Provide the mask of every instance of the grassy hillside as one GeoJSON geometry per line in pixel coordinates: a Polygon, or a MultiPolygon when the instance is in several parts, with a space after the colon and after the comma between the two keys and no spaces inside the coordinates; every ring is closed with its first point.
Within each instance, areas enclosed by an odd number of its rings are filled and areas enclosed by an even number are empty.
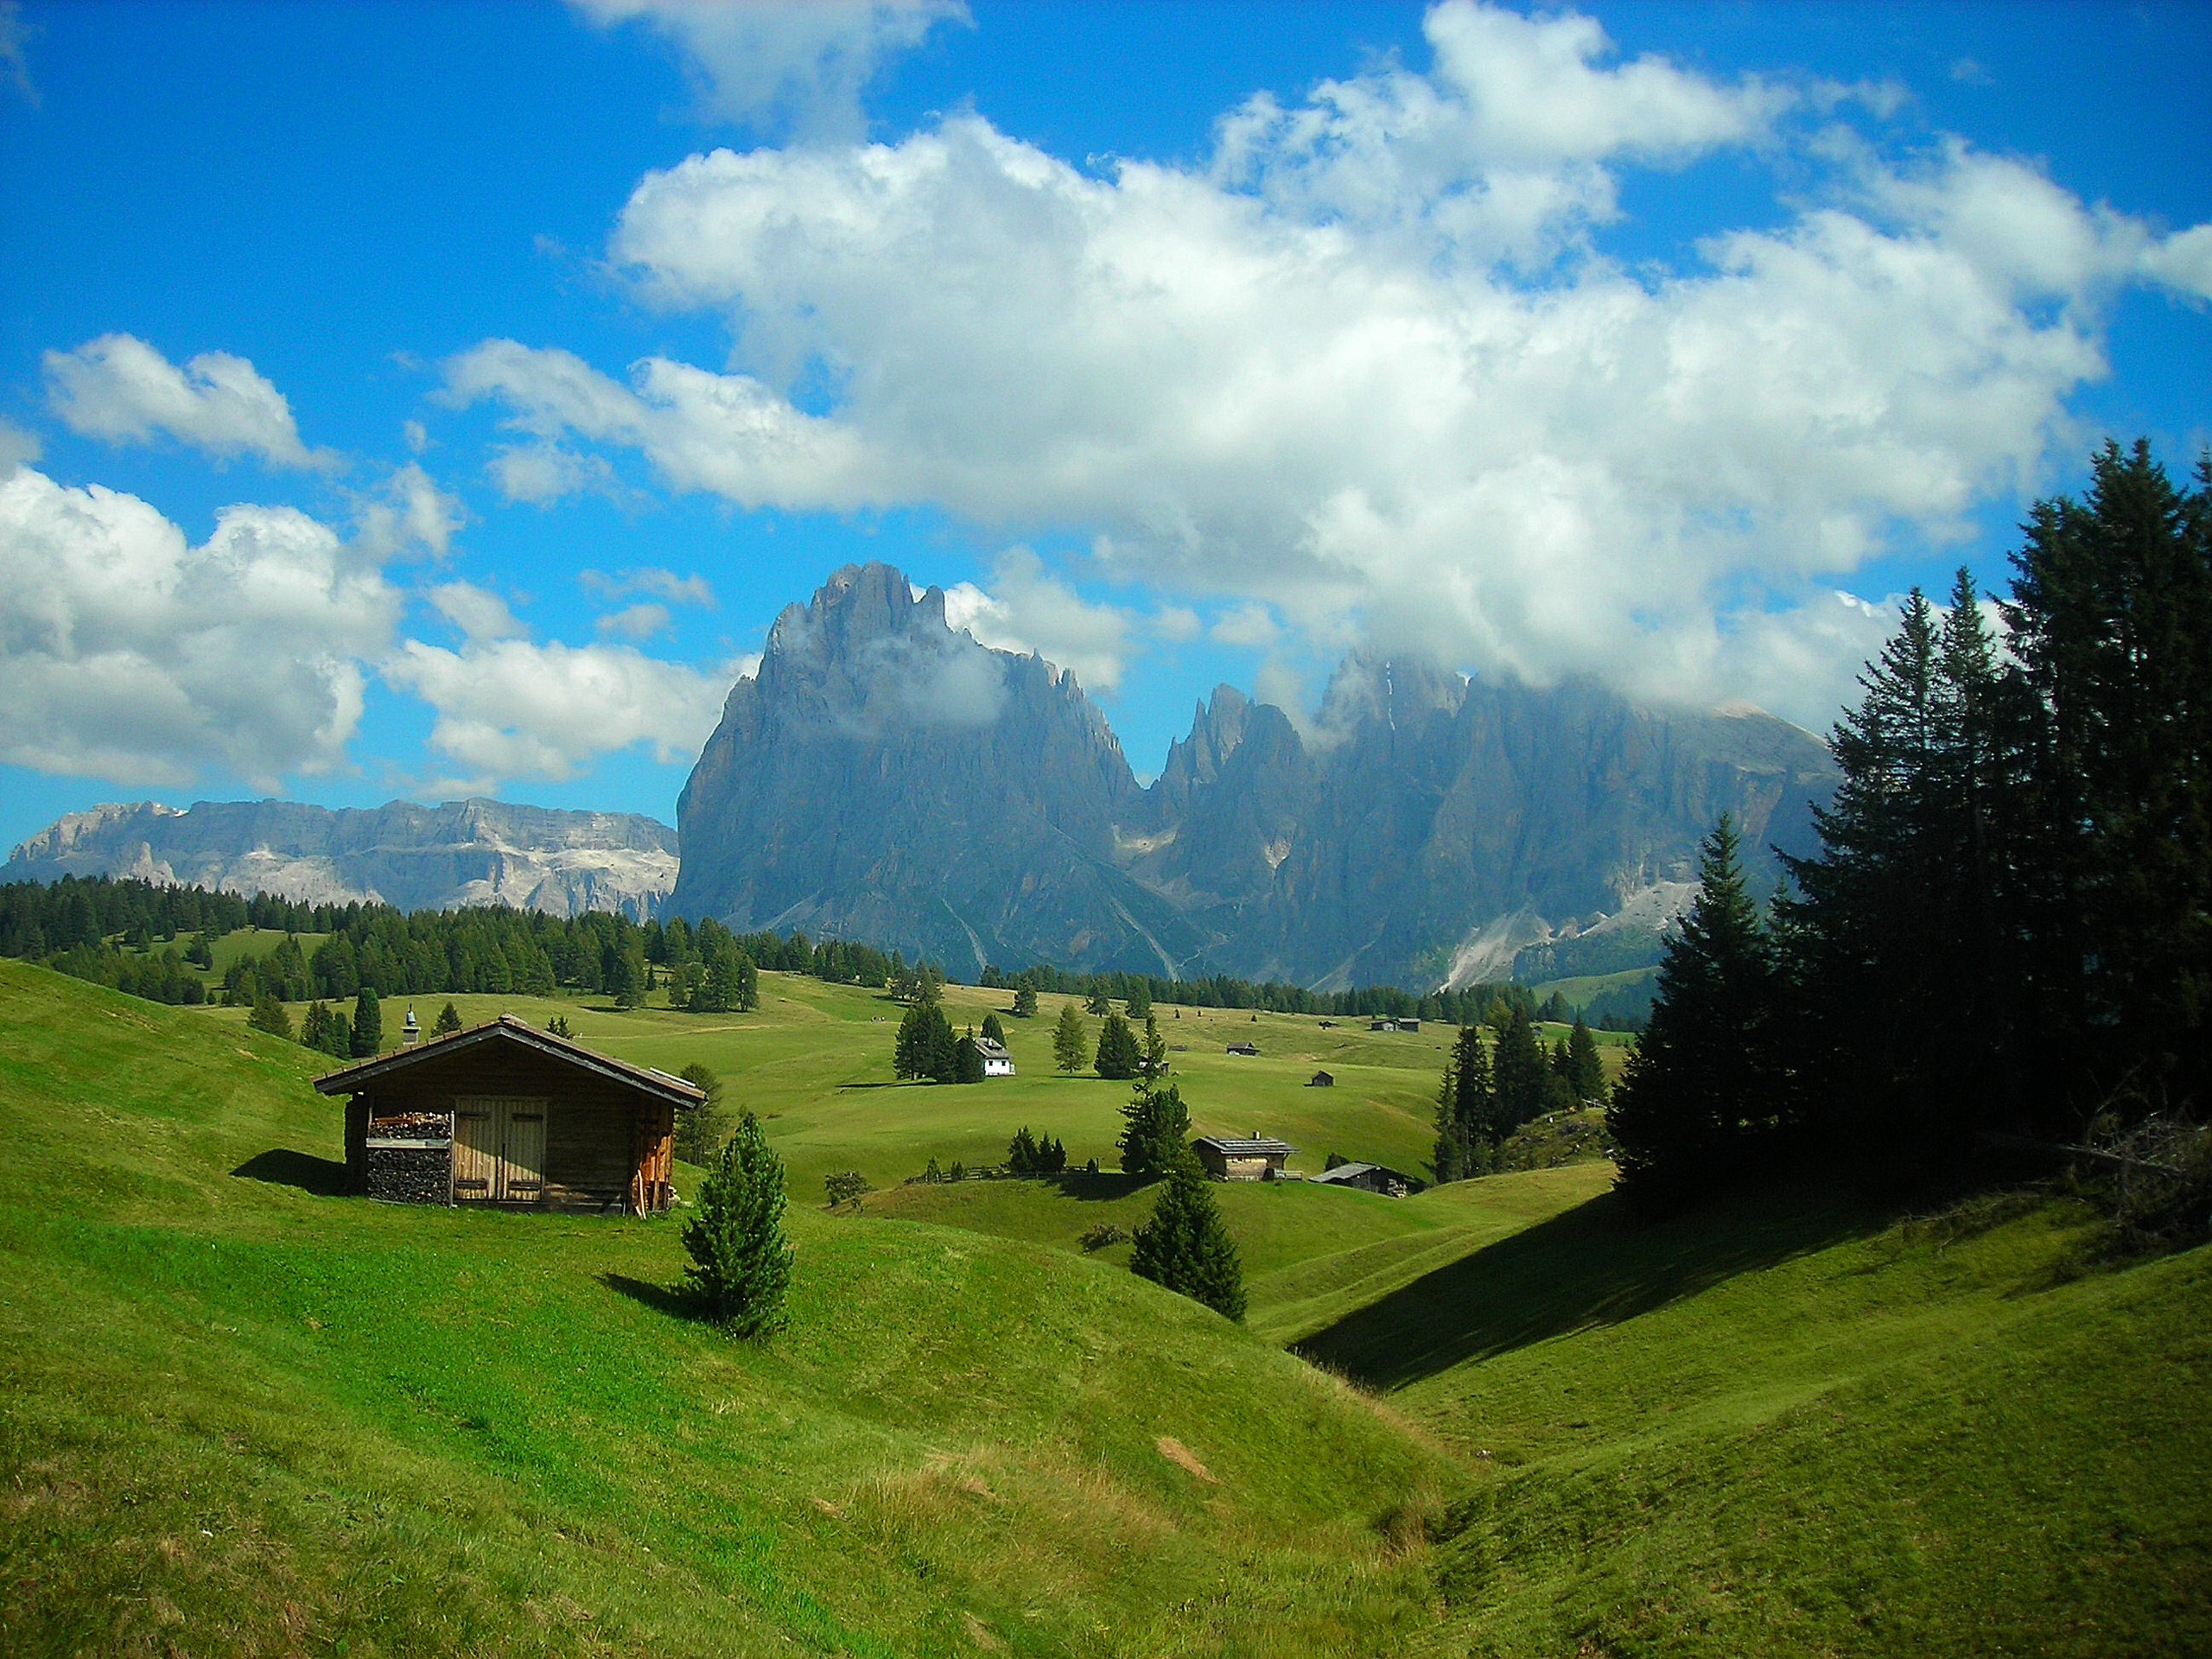
{"type": "MultiPolygon", "coordinates": [[[[1022,1079],[969,1089],[889,1086],[887,1007],[861,993],[772,976],[764,1015],[708,1020],[562,1007],[593,1042],[667,1067],[704,1058],[760,1107],[796,1166],[794,1325],[765,1349],[733,1345],[672,1313],[676,1224],[387,1207],[334,1196],[338,1111],[304,1086],[316,1057],[243,1030],[237,1011],[166,1010],[3,963],[0,970],[0,1652],[18,1653],[1682,1654],[2196,1654],[2212,1644],[2212,1250],[2130,1264],[2104,1261],[2085,1208],[2021,1197],[1912,1223],[1788,1193],[1644,1228],[1618,1212],[1602,1164],[1503,1175],[1398,1200],[1290,1185],[1216,1189],[1249,1271],[1254,1313],[1241,1332],[1078,1247],[1095,1220],[1141,1220],[1149,1194],[1010,1182],[890,1188],[836,1216],[810,1204],[822,1169],[857,1166],[885,1179],[1021,1122],[1109,1146],[1122,1087],[1050,1077],[1043,1020],[1014,1028],[1022,1079]]],[[[1191,1047],[1177,1059],[1203,1126],[1283,1128],[1306,1112],[1309,1147],[1377,1155],[1395,1114],[1419,1132],[1446,1034],[1383,1038],[1262,1018],[1262,1067],[1191,1047]],[[1370,1087],[1300,1091],[1296,1069],[1324,1045],[1370,1087]]]]}
{"type": "Polygon", "coordinates": [[[1893,1224],[1803,1195],[1780,1195],[1639,1230],[1603,1197],[1515,1234],[1360,1309],[1306,1340],[1303,1351],[1364,1382],[1487,1472],[1483,1487],[1440,1523],[1440,1576],[1453,1612],[1454,1652],[2202,1654],[2212,1646],[2212,1251],[2093,1272],[2097,1232],[2084,1206],[2027,1198],[1989,1198],[1930,1222],[1893,1224]]]}
{"type": "MultiPolygon", "coordinates": [[[[469,1023],[507,1011],[540,1025],[560,1014],[585,1042],[620,1057],[673,1071],[697,1060],[723,1077],[731,1100],[760,1112],[787,1165],[796,1197],[818,1197],[828,1173],[855,1167],[884,1187],[919,1172],[931,1156],[976,1166],[1001,1163],[1019,1126],[1059,1135],[1077,1165],[1094,1156],[1112,1169],[1128,1084],[1054,1072],[1051,1030],[1066,998],[1043,996],[1036,1018],[1004,1020],[1019,1075],[968,1087],[897,1083],[891,1070],[893,1039],[904,1007],[877,993],[793,975],[762,974],[762,1008],[748,1014],[695,1014],[657,1007],[618,1012],[601,999],[429,995],[412,1001],[425,1029],[448,999],[469,1023]]],[[[1433,1147],[1434,1092],[1455,1031],[1433,1025],[1419,1033],[1371,1033],[1363,1023],[1323,1028],[1314,1017],[1161,1009],[1160,1023],[1191,1108],[1198,1133],[1274,1133],[1302,1148],[1299,1165],[1318,1171],[1329,1152],[1421,1172],[1433,1147]],[[1258,1058],[1230,1057],[1223,1051],[1235,1039],[1258,1044],[1258,1058]],[[1330,1090],[1307,1087],[1313,1071],[1325,1066],[1338,1079],[1330,1090]]],[[[1007,993],[949,986],[944,1001],[957,1030],[1008,1006],[1007,993]]],[[[395,1046],[408,1000],[387,999],[383,1014],[387,1046],[395,1046]]],[[[245,1010],[207,1008],[194,1017],[242,1027],[245,1010]]]]}
{"type": "Polygon", "coordinates": [[[799,1268],[792,1329],[762,1350],[734,1345],[667,1311],[680,1253],[674,1224],[410,1210],[326,1196],[339,1152],[331,1104],[308,1092],[305,1051],[12,964],[0,965],[0,1432],[10,1491],[0,1522],[7,1593],[0,1650],[48,1652],[471,1651],[1159,1652],[1389,1651],[1425,1609],[1417,1576],[1375,1523],[1413,1491],[1440,1489],[1452,1465],[1337,1383],[1178,1297],[1065,1254],[934,1228],[793,1213],[799,1268]]]}

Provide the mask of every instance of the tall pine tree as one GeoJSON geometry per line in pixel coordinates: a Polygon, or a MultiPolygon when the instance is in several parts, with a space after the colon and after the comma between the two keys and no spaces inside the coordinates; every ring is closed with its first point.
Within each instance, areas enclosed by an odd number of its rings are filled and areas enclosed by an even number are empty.
{"type": "Polygon", "coordinates": [[[1608,1127],[1619,1148],[1620,1187],[1641,1209],[1662,1212],[1762,1171],[1772,1158],[1782,1122],[1781,1079],[1773,1051],[1776,974],[1772,945],[1744,880],[1738,835],[1725,813],[1700,849],[1700,887],[1691,909],[1667,940],[1649,1020],[1608,1112],[1608,1127]]]}

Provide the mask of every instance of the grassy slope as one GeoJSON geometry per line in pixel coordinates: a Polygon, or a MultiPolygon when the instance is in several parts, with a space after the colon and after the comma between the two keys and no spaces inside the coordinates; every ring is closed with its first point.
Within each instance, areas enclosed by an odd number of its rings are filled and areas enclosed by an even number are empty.
{"type": "MultiPolygon", "coordinates": [[[[1599,1165],[1492,1178],[1400,1201],[1293,1186],[1217,1188],[1253,1276],[1253,1325],[1376,1388],[1412,1430],[1400,1436],[1195,1313],[1075,1249],[1092,1219],[1141,1219],[1148,1197],[1079,1199],[1033,1183],[975,1183],[874,1194],[866,1218],[793,1213],[810,1300],[795,1332],[763,1357],[721,1344],[655,1311],[675,1255],[666,1226],[382,1210],[222,1177],[250,1149],[334,1149],[327,1110],[297,1094],[298,1051],[233,1033],[234,1014],[174,1014],[69,986],[29,1022],[64,1058],[0,1046],[0,1109],[52,1158],[85,1160],[88,1128],[123,1132],[146,1173],[79,1172],[66,1218],[8,1161],[1,1273],[9,1459],[32,1468],[5,1519],[16,1598],[149,1638],[171,1612],[241,1621],[269,1647],[295,1624],[439,1647],[747,1649],[772,1627],[817,1649],[948,1652],[987,1638],[1038,1651],[1376,1650],[1503,1653],[2183,1653],[2212,1649],[2211,1254],[2078,1274],[2082,1214],[2047,1204],[1937,1230],[1780,1198],[1643,1230],[1616,1213],[1599,1165]],[[1379,1550],[1371,1520],[1427,1513],[1433,1543],[1379,1550]],[[155,1105],[155,1046],[208,1077],[155,1105]],[[1196,1447],[1218,1488],[1161,1459],[1159,1433],[1196,1447]]],[[[1120,1089],[1031,1074],[1007,1090],[823,1089],[878,1062],[810,1026],[873,1022],[864,995],[771,979],[792,1005],[721,1037],[680,1016],[583,1014],[586,1036],[667,1065],[690,1057],[658,1045],[718,1040],[787,1150],[836,1168],[849,1132],[886,1163],[998,1133],[998,1111],[1065,1133],[1072,1117],[1025,1110],[1025,1099],[1083,1109],[1109,1141],[1120,1089]]],[[[1424,1093],[1441,1046],[1360,1033],[1345,1047],[1424,1093]]],[[[1281,1086],[1194,1047],[1179,1060],[1192,1098],[1281,1086]]],[[[60,982],[0,967],[0,996],[60,982]]],[[[1287,1020],[1261,1037],[1267,1060],[1302,1037],[1287,1020]]],[[[1045,1036],[1014,1028],[1026,1071],[1045,1036]]]]}
{"type": "MultiPolygon", "coordinates": [[[[784,974],[762,975],[762,1009],[749,1014],[697,1015],[657,1007],[620,1013],[598,999],[426,995],[411,1002],[426,1029],[448,999],[469,1023],[508,1011],[541,1025],[557,1013],[569,1020],[581,1039],[614,1055],[674,1071],[698,1060],[722,1077],[731,1100],[760,1112],[786,1163],[795,1196],[817,1195],[828,1173],[855,1167],[882,1187],[919,1172],[930,1157],[980,1166],[1001,1163],[1017,1127],[1058,1135],[1077,1165],[1094,1156],[1112,1169],[1128,1084],[1054,1072],[1051,1030],[1065,999],[1046,995],[1035,1019],[1004,1020],[1020,1075],[966,1088],[894,1082],[890,1061],[901,1007],[874,993],[784,974]]],[[[1313,1017],[1160,1012],[1164,1038],[1188,1046],[1171,1056],[1198,1133],[1279,1134],[1302,1149],[1298,1165],[1318,1171],[1330,1152],[1420,1173],[1432,1148],[1434,1090],[1455,1032],[1433,1025],[1417,1033],[1370,1033],[1364,1026],[1323,1030],[1313,1017]],[[1243,1038],[1260,1045],[1256,1059],[1226,1056],[1224,1046],[1243,1038]],[[1332,1090],[1306,1087],[1313,1070],[1325,1065],[1338,1079],[1332,1090]]],[[[957,1029],[1008,1003],[1007,994],[950,986],[944,1004],[957,1029]]],[[[387,999],[383,1017],[387,1044],[395,1046],[408,999],[387,999]]],[[[245,1010],[194,1010],[198,1019],[242,1026],[245,1010]]]]}
{"type": "Polygon", "coordinates": [[[2212,1251],[2081,1276],[2087,1216],[2070,1205],[1989,1202],[1959,1224],[1910,1226],[1777,1196],[1652,1229],[1635,1230],[1603,1198],[1516,1234],[1355,1313],[1305,1344],[1312,1355],[1389,1390],[1394,1406],[1493,1471],[1483,1491],[1454,1511],[1441,1554],[1458,1651],[2191,1654],[2212,1649],[2212,1251]]]}
{"type": "Polygon", "coordinates": [[[1015,1652],[1389,1651],[1428,1615],[1418,1565],[1396,1559],[1372,1522],[1408,1491],[1452,1478],[1443,1459],[1333,1382],[1189,1303],[1066,1254],[935,1228],[792,1214],[800,1269],[792,1329],[763,1351],[732,1344],[664,1311],[680,1254],[673,1224],[414,1210],[315,1196],[339,1149],[332,1106],[306,1091],[304,1050],[10,964],[0,964],[0,1401],[1,1648],[10,1652],[258,1651],[567,1650],[957,1652],[997,1642],[1015,1652]],[[1204,1462],[1202,1478],[1158,1449],[1166,1435],[1204,1462]]]}

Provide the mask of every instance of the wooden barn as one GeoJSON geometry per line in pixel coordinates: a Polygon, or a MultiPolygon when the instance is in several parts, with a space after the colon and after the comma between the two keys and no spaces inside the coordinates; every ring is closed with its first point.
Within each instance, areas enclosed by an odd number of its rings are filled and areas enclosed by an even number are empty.
{"type": "Polygon", "coordinates": [[[1202,1137],[1192,1142],[1193,1148],[1206,1171],[1216,1179],[1227,1180],[1279,1179],[1283,1175],[1285,1160],[1298,1149],[1280,1139],[1260,1135],[1256,1131],[1249,1137],[1202,1137]]]}
{"type": "Polygon", "coordinates": [[[1319,1175],[1311,1178],[1316,1185],[1344,1186],[1395,1197],[1404,1197],[1424,1190],[1426,1184],[1416,1178],[1382,1166],[1364,1162],[1342,1161],[1332,1165],[1319,1175]]]}
{"type": "Polygon", "coordinates": [[[674,1114],[702,1106],[703,1093],[679,1077],[602,1055],[508,1014],[493,1021],[354,1064],[315,1080],[319,1092],[349,1096],[346,1129],[348,1173],[354,1191],[391,1200],[645,1214],[664,1211],[670,1205],[674,1114]]]}

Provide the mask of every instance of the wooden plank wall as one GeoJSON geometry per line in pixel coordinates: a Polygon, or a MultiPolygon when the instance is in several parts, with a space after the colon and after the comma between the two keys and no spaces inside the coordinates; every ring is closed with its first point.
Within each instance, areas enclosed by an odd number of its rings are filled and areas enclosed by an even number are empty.
{"type": "Polygon", "coordinates": [[[529,1096],[548,1101],[543,1202],[553,1206],[598,1207],[632,1201],[639,1110],[668,1115],[672,1109],[613,1083],[526,1050],[485,1042],[457,1053],[442,1063],[423,1063],[380,1084],[375,1099],[378,1116],[416,1111],[448,1113],[457,1095],[529,1096]]]}

